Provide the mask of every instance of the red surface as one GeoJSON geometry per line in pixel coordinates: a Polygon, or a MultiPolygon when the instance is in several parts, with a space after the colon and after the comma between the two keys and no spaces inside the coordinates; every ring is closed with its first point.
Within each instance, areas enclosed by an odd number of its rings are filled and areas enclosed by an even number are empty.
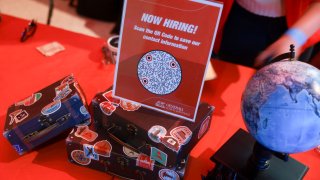
{"type": "MultiPolygon", "coordinates": [[[[103,91],[111,85],[113,80],[114,66],[101,64],[102,56],[101,50],[104,40],[89,37],[42,25],[39,26],[35,35],[24,43],[19,42],[21,32],[29,22],[8,16],[3,16],[0,26],[0,79],[1,85],[0,92],[1,96],[0,111],[0,129],[3,130],[7,107],[17,101],[28,96],[68,74],[73,73],[78,80],[84,91],[89,103],[97,92],[103,91]],[[57,41],[65,46],[66,50],[51,57],[45,57],[34,48],[53,41],[57,41]]],[[[242,119],[240,109],[241,94],[247,81],[254,72],[252,69],[219,61],[212,61],[218,76],[216,80],[206,82],[203,91],[202,100],[208,102],[216,107],[209,131],[192,151],[185,179],[196,180],[201,178],[201,174],[204,175],[215,165],[208,159],[240,127],[245,129],[242,119]]],[[[64,138],[20,157],[13,149],[3,136],[0,136],[0,179],[61,179],[112,179],[113,177],[105,173],[68,163],[64,138]]],[[[320,155],[312,150],[308,152],[292,155],[292,157],[309,166],[310,170],[304,179],[320,179],[320,155]]]]}

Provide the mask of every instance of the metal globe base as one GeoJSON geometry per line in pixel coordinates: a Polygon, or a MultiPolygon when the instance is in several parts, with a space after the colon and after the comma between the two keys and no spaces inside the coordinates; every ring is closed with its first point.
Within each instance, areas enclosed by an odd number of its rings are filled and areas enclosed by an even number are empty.
{"type": "Polygon", "coordinates": [[[255,179],[280,179],[278,180],[287,179],[294,180],[298,179],[302,179],[308,170],[308,167],[297,161],[291,158],[287,155],[279,154],[272,152],[256,142],[254,138],[248,133],[242,129],[239,129],[211,158],[211,159],[216,165],[214,169],[209,172],[207,176],[202,179],[214,180],[255,179]]]}

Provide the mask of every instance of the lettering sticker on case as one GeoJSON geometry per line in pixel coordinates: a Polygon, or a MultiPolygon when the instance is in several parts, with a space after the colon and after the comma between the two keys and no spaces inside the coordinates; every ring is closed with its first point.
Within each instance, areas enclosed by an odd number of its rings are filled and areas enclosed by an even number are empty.
{"type": "Polygon", "coordinates": [[[154,165],[155,161],[153,160],[148,156],[144,154],[139,154],[138,158],[136,160],[136,166],[142,167],[143,168],[148,169],[152,171],[153,171],[154,167],[154,165]]]}
{"type": "Polygon", "coordinates": [[[17,124],[21,122],[26,119],[29,115],[27,112],[27,111],[20,109],[18,110],[17,110],[9,114],[10,120],[9,125],[12,125],[14,121],[17,124]]]}

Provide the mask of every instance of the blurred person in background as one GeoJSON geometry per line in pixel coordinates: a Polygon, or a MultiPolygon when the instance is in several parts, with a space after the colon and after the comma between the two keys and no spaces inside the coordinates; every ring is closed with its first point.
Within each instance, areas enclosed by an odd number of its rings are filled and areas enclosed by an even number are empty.
{"type": "Polygon", "coordinates": [[[278,55],[288,52],[290,44],[295,44],[296,57],[303,61],[309,61],[311,57],[315,52],[313,46],[320,41],[320,0],[220,0],[224,5],[214,49],[215,57],[226,61],[251,67],[260,67],[268,63],[270,60],[278,55]]]}

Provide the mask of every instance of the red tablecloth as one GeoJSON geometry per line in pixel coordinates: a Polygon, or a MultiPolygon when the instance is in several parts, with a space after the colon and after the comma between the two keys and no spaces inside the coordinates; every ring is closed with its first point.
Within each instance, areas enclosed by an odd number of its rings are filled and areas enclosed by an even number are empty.
{"type": "MultiPolygon", "coordinates": [[[[101,50],[104,40],[90,37],[43,25],[39,25],[36,34],[30,39],[23,43],[19,42],[21,31],[28,25],[27,21],[9,16],[3,16],[0,26],[0,80],[1,84],[0,93],[0,129],[3,130],[7,107],[18,100],[28,96],[72,72],[78,80],[84,91],[89,102],[96,93],[104,90],[113,84],[114,65],[104,65],[102,61],[103,57],[101,50]],[[45,57],[37,51],[36,47],[53,41],[57,41],[65,46],[66,50],[51,57],[45,57]]],[[[218,76],[216,80],[206,82],[203,89],[202,100],[207,102],[216,107],[209,132],[204,137],[191,152],[185,179],[201,179],[201,175],[205,175],[214,165],[209,159],[238,128],[245,129],[240,112],[240,102],[241,94],[250,76],[254,73],[253,69],[214,60],[213,64],[218,76]]],[[[22,156],[18,156],[17,154],[3,136],[0,136],[0,179],[44,179],[48,178],[61,179],[112,179],[113,177],[105,173],[68,163],[65,145],[65,141],[61,139],[22,156]]],[[[307,152],[291,155],[296,159],[310,167],[305,179],[320,179],[320,155],[312,150],[307,152]]]]}

